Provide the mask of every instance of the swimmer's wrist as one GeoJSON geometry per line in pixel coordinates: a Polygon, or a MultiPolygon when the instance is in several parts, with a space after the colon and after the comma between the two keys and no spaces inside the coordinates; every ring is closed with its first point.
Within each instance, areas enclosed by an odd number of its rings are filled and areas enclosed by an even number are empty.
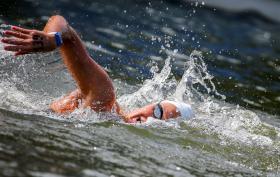
{"type": "Polygon", "coordinates": [[[47,34],[53,35],[53,39],[55,43],[56,47],[59,47],[63,45],[63,40],[62,33],[60,32],[51,32],[47,34]]]}

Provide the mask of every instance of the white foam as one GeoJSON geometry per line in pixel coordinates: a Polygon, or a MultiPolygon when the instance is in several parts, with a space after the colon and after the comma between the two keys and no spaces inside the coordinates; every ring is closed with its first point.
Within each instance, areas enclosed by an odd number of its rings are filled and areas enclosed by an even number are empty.
{"type": "MultiPolygon", "coordinates": [[[[213,76],[207,71],[207,67],[203,60],[203,58],[199,52],[195,51],[188,57],[184,57],[186,60],[186,67],[182,79],[178,82],[172,77],[171,66],[172,55],[165,60],[165,65],[158,73],[156,69],[153,70],[154,74],[153,78],[145,81],[142,85],[133,85],[131,86],[124,82],[125,88],[120,92],[124,93],[118,100],[121,106],[128,110],[143,106],[147,104],[167,99],[190,103],[195,114],[195,118],[186,121],[186,125],[205,130],[205,132],[210,134],[217,133],[223,139],[244,144],[266,146],[280,146],[277,142],[280,136],[279,130],[262,122],[257,114],[251,111],[237,107],[234,105],[224,103],[224,96],[218,93],[212,80],[213,76]],[[194,85],[198,85],[204,90],[206,94],[197,91],[194,85]],[[271,136],[261,131],[271,131],[275,137],[271,136]],[[210,95],[216,95],[220,100],[213,99],[210,95]],[[132,90],[137,90],[132,93],[128,94],[132,90]]],[[[44,74],[43,72],[38,72],[33,68],[36,63],[30,64],[25,62],[34,60],[39,61],[38,57],[45,59],[54,58],[52,54],[43,54],[35,57],[27,56],[27,60],[12,60],[10,56],[6,51],[0,50],[1,57],[7,62],[7,72],[10,72],[10,68],[16,71],[11,74],[1,74],[0,89],[0,106],[20,113],[31,113],[37,115],[46,115],[47,117],[61,119],[61,117],[47,112],[48,105],[55,96],[52,93],[44,95],[37,92],[33,79],[40,76],[34,74],[44,74]],[[32,90],[28,91],[18,88],[17,85],[23,86],[28,84],[32,90]],[[27,73],[34,73],[31,78],[27,73]],[[5,82],[8,76],[10,82],[5,82]],[[25,78],[20,76],[26,74],[25,78]],[[12,66],[13,62],[18,62],[12,66]]],[[[77,121],[78,118],[85,122],[93,120],[98,121],[107,120],[105,115],[100,115],[90,111],[84,110],[82,111],[78,110],[69,115],[70,120],[76,117],[73,121],[77,121]]],[[[165,125],[178,127],[179,124],[162,121],[159,124],[157,120],[147,121],[147,126],[160,126],[165,125]]],[[[56,83],[53,87],[60,87],[59,83],[63,83],[66,79],[53,77],[50,83],[56,83]]],[[[3,61],[0,66],[5,69],[6,65],[3,61]]],[[[111,51],[102,51],[106,53],[111,51]]],[[[115,55],[113,52],[109,54],[115,55]]]]}

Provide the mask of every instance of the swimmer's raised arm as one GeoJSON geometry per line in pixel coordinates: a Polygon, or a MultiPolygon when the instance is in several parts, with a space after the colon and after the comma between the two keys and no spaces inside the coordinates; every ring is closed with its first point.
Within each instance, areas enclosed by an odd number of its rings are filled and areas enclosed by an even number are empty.
{"type": "Polygon", "coordinates": [[[104,111],[111,112],[112,108],[115,107],[118,114],[123,118],[125,122],[132,123],[139,122],[137,121],[145,122],[148,117],[154,117],[163,120],[180,117],[188,118],[192,117],[192,112],[190,106],[186,104],[165,100],[159,103],[155,103],[151,104],[127,114],[127,113],[122,112],[116,101],[113,85],[108,75],[103,68],[96,63],[89,55],[82,41],[74,30],[62,16],[54,16],[50,18],[43,31],[32,30],[16,27],[12,27],[11,30],[5,31],[4,34],[14,38],[3,38],[2,43],[9,44],[3,48],[6,50],[15,52],[15,55],[20,55],[38,52],[47,52],[55,49],[60,45],[60,50],[63,60],[69,71],[72,75],[78,86],[76,90],[58,100],[54,101],[50,106],[53,111],[60,113],[72,112],[78,107],[81,101],[83,107],[90,107],[97,112],[104,111]]]}
{"type": "Polygon", "coordinates": [[[89,106],[96,111],[111,111],[112,108],[116,100],[113,85],[108,75],[103,68],[96,63],[89,55],[82,41],[74,30],[62,16],[54,16],[50,18],[43,31],[25,29],[17,27],[13,27],[9,30],[4,32],[5,35],[11,36],[14,38],[3,38],[1,42],[8,44],[4,49],[10,51],[15,52],[15,55],[20,55],[38,52],[46,52],[54,50],[57,46],[55,34],[51,32],[60,32],[63,43],[60,48],[60,50],[63,60],[69,71],[72,75],[78,86],[78,91],[80,91],[83,102],[83,107],[87,107],[89,106]]]}

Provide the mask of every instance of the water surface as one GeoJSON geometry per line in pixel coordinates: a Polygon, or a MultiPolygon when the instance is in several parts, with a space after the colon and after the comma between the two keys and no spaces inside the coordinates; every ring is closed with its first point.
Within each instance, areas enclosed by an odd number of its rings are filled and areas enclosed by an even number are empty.
{"type": "Polygon", "coordinates": [[[62,62],[58,51],[47,54],[30,55],[16,58],[1,48],[0,71],[0,172],[1,176],[177,176],[278,176],[280,168],[279,155],[279,142],[280,132],[279,107],[280,103],[279,60],[280,47],[279,38],[280,24],[254,13],[234,13],[207,7],[201,3],[188,3],[181,1],[119,1],[115,2],[89,1],[78,2],[61,0],[53,1],[29,1],[1,1],[1,31],[12,25],[20,25],[32,28],[42,28],[49,16],[57,12],[66,17],[82,37],[89,52],[98,63],[103,66],[112,78],[118,95],[118,100],[125,110],[131,110],[149,103],[168,98],[182,100],[192,105],[196,114],[194,119],[187,121],[178,120],[167,122],[160,122],[150,119],[146,124],[128,125],[123,123],[117,115],[95,113],[89,110],[78,110],[68,116],[59,116],[50,112],[48,106],[51,101],[76,88],[75,84],[62,62]]]}

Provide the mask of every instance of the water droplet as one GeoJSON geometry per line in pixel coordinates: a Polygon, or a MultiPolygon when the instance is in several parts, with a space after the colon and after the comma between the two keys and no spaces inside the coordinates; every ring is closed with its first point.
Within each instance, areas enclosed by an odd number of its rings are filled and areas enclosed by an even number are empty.
{"type": "Polygon", "coordinates": [[[182,169],[180,167],[176,167],[176,170],[179,171],[182,169]]]}

